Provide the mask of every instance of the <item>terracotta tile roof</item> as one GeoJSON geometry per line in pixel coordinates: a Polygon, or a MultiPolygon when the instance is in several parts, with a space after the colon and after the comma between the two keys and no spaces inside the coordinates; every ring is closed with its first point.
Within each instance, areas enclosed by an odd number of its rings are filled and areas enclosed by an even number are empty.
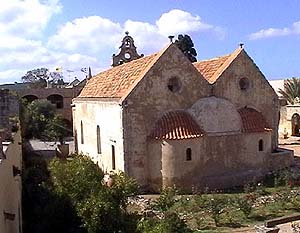
{"type": "Polygon", "coordinates": [[[195,121],[190,114],[184,111],[180,110],[175,110],[177,111],[172,111],[165,114],[157,121],[153,130],[149,136],[149,138],[154,139],[163,139],[176,140],[193,138],[197,138],[203,136],[203,132],[195,121]]]}
{"type": "Polygon", "coordinates": [[[158,54],[152,54],[154,55],[147,56],[109,69],[98,74],[90,79],[80,93],[79,98],[103,97],[116,98],[120,98],[125,96],[136,84],[144,75],[144,72],[148,70],[147,67],[152,65],[149,65],[156,60],[158,54]]]}
{"type": "Polygon", "coordinates": [[[238,110],[242,120],[242,132],[251,133],[255,132],[259,132],[270,131],[271,129],[268,125],[265,119],[261,113],[252,108],[245,107],[238,110]]]}
{"type": "Polygon", "coordinates": [[[238,48],[232,53],[228,55],[223,56],[214,58],[209,60],[200,61],[192,64],[195,66],[195,67],[210,84],[212,84],[218,80],[218,79],[221,75],[228,67],[233,61],[240,53],[244,49],[242,48],[238,48]]]}
{"type": "Polygon", "coordinates": [[[193,64],[196,68],[209,83],[213,83],[215,80],[212,79],[212,78],[216,72],[224,63],[229,57],[231,55],[227,55],[225,56],[219,57],[208,60],[201,61],[193,63],[193,64]]]}

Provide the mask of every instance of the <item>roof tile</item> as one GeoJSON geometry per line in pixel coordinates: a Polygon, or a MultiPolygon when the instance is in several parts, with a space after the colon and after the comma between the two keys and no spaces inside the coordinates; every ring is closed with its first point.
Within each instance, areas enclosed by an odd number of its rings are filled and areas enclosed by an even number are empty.
{"type": "Polygon", "coordinates": [[[148,56],[114,67],[102,72],[91,78],[81,92],[79,98],[101,97],[120,98],[126,95],[126,94],[134,85],[141,77],[146,69],[150,63],[155,60],[157,53],[152,55],[148,56]]]}
{"type": "Polygon", "coordinates": [[[172,111],[165,114],[156,122],[155,126],[150,135],[149,138],[154,139],[160,139],[177,140],[195,138],[201,137],[203,134],[203,132],[195,121],[190,114],[184,111],[180,110],[175,110],[177,111],[172,111]]]}
{"type": "Polygon", "coordinates": [[[245,107],[238,110],[242,120],[242,132],[251,133],[255,132],[259,132],[270,131],[271,129],[268,125],[265,119],[261,113],[252,108],[245,107]]]}
{"type": "Polygon", "coordinates": [[[193,64],[196,68],[209,83],[213,83],[216,81],[213,77],[214,75],[217,71],[224,63],[230,56],[231,55],[225,55],[225,56],[213,58],[213,59],[201,61],[193,63],[193,64]]]}

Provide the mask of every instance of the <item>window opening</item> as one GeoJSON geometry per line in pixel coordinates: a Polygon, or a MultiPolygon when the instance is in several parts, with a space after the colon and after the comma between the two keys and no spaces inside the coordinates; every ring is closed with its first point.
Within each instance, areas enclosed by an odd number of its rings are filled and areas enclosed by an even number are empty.
{"type": "Polygon", "coordinates": [[[100,131],[100,127],[101,126],[97,125],[97,153],[100,154],[101,154],[101,140],[100,131]]]}
{"type": "Polygon", "coordinates": [[[115,147],[113,144],[111,148],[112,148],[112,170],[115,170],[116,166],[115,161],[115,147]]]}
{"type": "Polygon", "coordinates": [[[191,161],[192,159],[192,152],[191,148],[187,148],[186,151],[186,161],[191,161]]]}
{"type": "Polygon", "coordinates": [[[259,141],[259,151],[263,151],[263,140],[261,138],[259,141]]]}
{"type": "Polygon", "coordinates": [[[84,138],[83,125],[82,120],[81,122],[81,144],[84,144],[84,138]]]}

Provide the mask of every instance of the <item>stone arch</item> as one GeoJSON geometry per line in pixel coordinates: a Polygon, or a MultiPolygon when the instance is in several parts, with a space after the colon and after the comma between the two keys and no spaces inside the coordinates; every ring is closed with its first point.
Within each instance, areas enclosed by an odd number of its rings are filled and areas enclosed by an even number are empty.
{"type": "Polygon", "coordinates": [[[33,101],[38,99],[38,97],[34,95],[26,95],[21,98],[24,99],[29,103],[33,102],[33,101]]]}
{"type": "Polygon", "coordinates": [[[294,113],[292,116],[291,120],[292,128],[292,136],[300,136],[299,130],[300,128],[300,117],[298,113],[294,113]]]}
{"type": "Polygon", "coordinates": [[[49,101],[56,106],[57,109],[62,109],[64,104],[63,103],[63,99],[64,99],[62,95],[56,94],[51,94],[53,95],[49,95],[47,98],[48,102],[49,101]]]}

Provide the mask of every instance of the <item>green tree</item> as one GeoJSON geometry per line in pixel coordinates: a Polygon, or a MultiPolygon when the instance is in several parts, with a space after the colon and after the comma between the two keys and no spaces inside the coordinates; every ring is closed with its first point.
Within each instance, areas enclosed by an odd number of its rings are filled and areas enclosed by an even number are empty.
{"type": "Polygon", "coordinates": [[[189,35],[184,35],[180,34],[179,36],[178,34],[178,39],[175,40],[175,43],[178,47],[191,62],[196,62],[197,60],[196,55],[197,57],[197,53],[194,47],[194,44],[192,40],[189,35]]]}
{"type": "Polygon", "coordinates": [[[129,214],[126,211],[126,205],[128,197],[135,194],[137,190],[137,186],[135,181],[122,173],[113,176],[114,182],[111,188],[102,184],[103,173],[96,164],[91,161],[87,156],[81,155],[73,155],[72,158],[64,161],[57,159],[51,161],[49,168],[55,192],[60,196],[69,199],[76,210],[77,214],[82,220],[84,228],[86,229],[88,233],[100,233],[105,232],[109,233],[118,232],[134,232],[132,229],[128,230],[128,227],[133,225],[128,219],[129,214]]]}
{"type": "Polygon", "coordinates": [[[27,71],[25,75],[21,78],[24,83],[28,83],[32,85],[34,87],[46,87],[48,82],[50,84],[51,84],[55,86],[63,85],[64,84],[63,77],[61,72],[53,71],[55,72],[50,72],[48,68],[47,68],[41,67],[43,68],[32,69],[34,70],[27,71]]]}
{"type": "Polygon", "coordinates": [[[35,100],[34,102],[28,103],[23,102],[21,112],[21,119],[23,138],[30,139],[35,138],[49,140],[56,140],[62,142],[64,137],[65,137],[70,133],[66,126],[61,116],[57,115],[55,112],[55,107],[49,101],[45,100],[35,100]]]}
{"type": "Polygon", "coordinates": [[[137,232],[144,233],[192,233],[192,230],[188,227],[184,221],[180,219],[176,213],[172,212],[166,212],[163,219],[151,218],[144,218],[139,221],[137,229],[137,232]]]}
{"type": "Polygon", "coordinates": [[[53,190],[53,186],[50,180],[50,174],[48,170],[46,161],[41,158],[40,156],[32,154],[32,152],[28,153],[25,147],[23,151],[24,165],[24,169],[22,173],[22,196],[23,230],[24,233],[54,233],[52,232],[61,233],[83,233],[87,232],[83,229],[81,219],[77,216],[76,212],[69,199],[58,195],[53,190]]]}
{"type": "Polygon", "coordinates": [[[279,89],[279,93],[291,104],[295,104],[295,102],[298,102],[300,97],[300,78],[296,78],[294,77],[290,79],[287,79],[284,83],[284,89],[279,89]]]}

